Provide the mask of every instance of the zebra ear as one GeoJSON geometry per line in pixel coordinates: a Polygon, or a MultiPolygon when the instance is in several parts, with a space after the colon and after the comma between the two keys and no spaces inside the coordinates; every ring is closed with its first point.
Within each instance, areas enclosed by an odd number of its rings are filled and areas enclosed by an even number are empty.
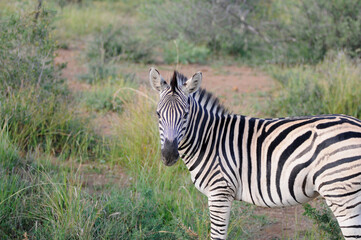
{"type": "Polygon", "coordinates": [[[183,85],[183,86],[188,93],[189,94],[197,91],[199,88],[201,84],[202,80],[202,74],[201,72],[197,72],[191,77],[193,78],[188,79],[183,85]]]}
{"type": "Polygon", "coordinates": [[[153,66],[151,69],[150,67],[149,77],[150,83],[153,89],[157,90],[159,92],[163,90],[167,85],[166,81],[162,78],[158,70],[156,70],[153,66]]]}

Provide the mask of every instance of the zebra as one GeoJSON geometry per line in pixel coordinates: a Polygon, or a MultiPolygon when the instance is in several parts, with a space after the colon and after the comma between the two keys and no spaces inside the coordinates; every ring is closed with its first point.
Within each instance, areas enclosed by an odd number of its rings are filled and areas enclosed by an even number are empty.
{"type": "Polygon", "coordinates": [[[192,181],[197,189],[208,197],[211,227],[211,239],[226,239],[232,201],[240,200],[264,207],[280,207],[304,203],[320,195],[325,199],[327,204],[337,219],[345,239],[361,239],[361,121],[356,118],[344,115],[328,115],[262,119],[229,113],[212,94],[201,88],[202,72],[197,72],[189,79],[175,70],[169,84],[163,79],[158,70],[151,68],[149,74],[150,84],[160,95],[156,111],[158,116],[161,147],[161,159],[166,166],[174,165],[181,156],[190,173],[192,181]]]}

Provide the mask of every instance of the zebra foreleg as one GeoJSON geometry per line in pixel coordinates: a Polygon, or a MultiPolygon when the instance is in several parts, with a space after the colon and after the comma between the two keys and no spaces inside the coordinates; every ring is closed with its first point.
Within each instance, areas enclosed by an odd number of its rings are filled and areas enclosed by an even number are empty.
{"type": "Polygon", "coordinates": [[[209,197],[208,200],[210,214],[211,228],[211,239],[226,239],[229,220],[232,202],[233,200],[232,198],[226,195],[220,194],[216,194],[212,197],[209,197]]]}

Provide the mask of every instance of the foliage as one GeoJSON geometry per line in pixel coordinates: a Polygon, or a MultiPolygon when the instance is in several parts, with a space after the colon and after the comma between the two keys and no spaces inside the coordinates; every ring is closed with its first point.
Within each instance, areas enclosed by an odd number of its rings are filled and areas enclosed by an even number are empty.
{"type": "Polygon", "coordinates": [[[91,59],[99,57],[103,59],[104,62],[109,62],[115,60],[129,60],[135,62],[149,62],[151,59],[151,45],[142,45],[141,40],[132,29],[126,26],[118,27],[116,28],[110,25],[107,27],[97,35],[88,53],[88,57],[91,59]]]}
{"type": "Polygon", "coordinates": [[[168,43],[168,45],[164,50],[163,54],[164,60],[167,64],[174,63],[188,64],[191,63],[198,63],[205,64],[210,54],[210,50],[207,47],[203,46],[198,46],[186,41],[185,41],[181,39],[177,39],[179,40],[175,40],[172,42],[168,43]]]}
{"type": "MultiPolygon", "coordinates": [[[[253,36],[250,30],[252,28],[246,27],[242,19],[246,17],[252,19],[263,7],[262,1],[234,1],[230,2],[224,1],[206,1],[189,0],[185,1],[164,1],[160,8],[158,3],[150,3],[145,6],[142,12],[146,15],[149,28],[153,29],[153,37],[163,39],[168,41],[172,40],[183,39],[190,44],[197,46],[206,46],[207,50],[217,54],[222,51],[230,54],[239,55],[243,54],[247,51],[249,47],[257,47],[256,40],[260,35],[253,36]],[[250,45],[248,39],[252,36],[253,40],[250,45]]],[[[179,49],[179,54],[181,57],[183,49],[179,49]]]]}
{"type": "Polygon", "coordinates": [[[133,33],[131,29],[126,27],[119,28],[115,28],[110,25],[99,33],[91,43],[87,50],[88,73],[80,77],[89,83],[95,83],[103,81],[110,78],[115,78],[118,74],[116,64],[122,61],[127,61],[148,63],[152,60],[151,49],[152,44],[146,44],[133,33]]]}
{"type": "Polygon", "coordinates": [[[30,150],[39,149],[46,152],[65,157],[72,155],[92,156],[98,152],[98,144],[101,144],[101,140],[91,130],[86,127],[86,121],[79,118],[74,117],[74,110],[70,109],[71,103],[61,97],[58,97],[52,94],[44,94],[43,92],[33,88],[19,90],[6,96],[0,96],[1,105],[0,106],[0,126],[6,128],[12,141],[16,143],[21,150],[30,150]]]}
{"type": "MultiPolygon", "coordinates": [[[[113,4],[112,8],[107,8],[107,5],[101,2],[85,1],[86,4],[66,4],[61,10],[57,16],[58,18],[55,24],[55,29],[54,33],[56,37],[62,41],[74,40],[78,40],[90,35],[96,32],[100,32],[104,27],[110,24],[114,24],[119,22],[119,17],[117,11],[116,13],[117,8],[115,8],[113,4]]],[[[65,0],[55,0],[60,2],[65,0]]]]}
{"type": "Polygon", "coordinates": [[[38,13],[39,14],[21,16],[13,15],[7,19],[0,22],[0,30],[2,33],[0,37],[0,81],[2,93],[23,87],[30,86],[42,87],[44,89],[50,91],[59,90],[64,91],[61,88],[62,80],[59,76],[59,71],[61,66],[55,66],[53,61],[55,56],[54,51],[56,47],[55,42],[51,35],[51,18],[53,18],[53,13],[45,10],[38,13]]]}
{"type": "Polygon", "coordinates": [[[266,61],[288,63],[298,63],[302,62],[315,63],[323,59],[327,52],[332,50],[337,51],[342,49],[352,57],[360,57],[361,51],[361,2],[356,0],[348,1],[327,0],[315,1],[310,0],[302,1],[245,1],[241,0],[225,1],[185,0],[187,1],[161,1],[161,5],[150,2],[146,4],[142,12],[146,17],[149,28],[155,33],[152,37],[157,40],[166,42],[183,38],[188,42],[196,46],[206,46],[208,50],[214,54],[222,53],[239,57],[246,60],[264,63],[266,61]]]}
{"type": "Polygon", "coordinates": [[[337,240],[339,239],[343,239],[341,230],[338,224],[331,211],[327,206],[322,206],[324,207],[319,210],[318,210],[314,208],[309,204],[304,204],[304,215],[307,216],[313,220],[315,224],[317,224],[319,229],[326,235],[327,235],[327,239],[337,240]]]}
{"type": "Polygon", "coordinates": [[[54,63],[56,43],[51,36],[51,19],[53,15],[47,9],[43,9],[33,15],[26,15],[22,16],[14,15],[7,20],[0,23],[0,27],[5,34],[0,35],[0,84],[1,88],[0,95],[0,125],[8,131],[10,140],[18,145],[20,150],[32,150],[37,149],[58,155],[63,154],[64,157],[80,154],[86,156],[94,154],[97,150],[95,143],[101,143],[92,131],[84,127],[86,121],[74,118],[70,99],[64,83],[60,76],[60,70],[54,63]]]}
{"type": "Polygon", "coordinates": [[[172,216],[171,209],[169,209],[169,203],[167,205],[156,196],[154,191],[148,186],[138,186],[135,190],[128,189],[126,190],[113,192],[110,196],[106,196],[105,199],[107,203],[103,211],[104,213],[104,217],[98,221],[99,231],[99,236],[103,236],[109,239],[191,239],[187,235],[185,229],[179,228],[177,220],[172,216]]]}
{"type": "Polygon", "coordinates": [[[349,55],[353,57],[361,57],[361,2],[356,0],[349,1],[325,0],[316,1],[306,0],[307,1],[297,2],[293,7],[289,8],[290,24],[285,25],[285,34],[295,40],[287,43],[286,47],[288,56],[299,60],[303,59],[307,62],[317,62],[323,59],[329,50],[338,50],[342,49],[349,55]]]}
{"type": "Polygon", "coordinates": [[[82,93],[79,97],[79,101],[83,102],[86,108],[91,111],[111,111],[120,113],[123,109],[123,102],[129,102],[133,96],[133,93],[128,90],[121,90],[126,89],[136,86],[134,81],[126,79],[126,77],[119,76],[115,79],[111,78],[106,82],[102,82],[101,84],[94,84],[90,90],[85,93],[82,93]],[[118,94],[120,90],[122,94],[118,94]]]}
{"type": "Polygon", "coordinates": [[[270,72],[280,85],[280,90],[275,93],[269,105],[267,114],[273,116],[295,116],[325,114],[345,114],[361,118],[361,108],[360,104],[361,100],[361,75],[359,63],[351,60],[343,53],[339,53],[328,57],[321,63],[315,66],[302,65],[291,68],[283,69],[279,67],[270,68],[270,72]]]}
{"type": "MultiPolygon", "coordinates": [[[[94,230],[94,223],[98,216],[100,210],[95,202],[84,194],[81,190],[80,184],[73,180],[74,175],[66,171],[51,171],[42,167],[40,160],[30,160],[22,159],[24,170],[21,168],[14,168],[11,173],[6,173],[7,169],[0,169],[0,172],[5,171],[0,181],[3,190],[0,195],[0,235],[1,239],[18,239],[26,234],[29,238],[50,239],[87,239],[91,238],[94,230]]],[[[49,162],[49,159],[44,160],[49,162]]]]}

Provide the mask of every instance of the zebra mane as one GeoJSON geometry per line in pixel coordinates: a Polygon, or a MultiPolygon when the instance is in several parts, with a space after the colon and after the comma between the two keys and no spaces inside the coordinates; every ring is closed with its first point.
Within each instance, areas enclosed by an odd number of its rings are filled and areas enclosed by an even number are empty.
{"type": "MultiPolygon", "coordinates": [[[[220,115],[228,114],[229,112],[220,102],[218,98],[211,93],[206,90],[202,88],[199,89],[199,90],[192,94],[191,95],[196,102],[198,102],[203,109],[208,110],[215,114],[220,115]]],[[[176,71],[175,70],[172,78],[170,82],[170,86],[171,86],[173,92],[175,92],[175,89],[179,86],[177,85],[182,85],[187,81],[187,77],[186,77],[182,74],[176,71]]]]}
{"type": "Polygon", "coordinates": [[[211,93],[206,90],[207,89],[200,88],[198,91],[192,94],[194,100],[200,104],[203,108],[210,111],[215,114],[220,115],[228,114],[229,112],[220,102],[218,98],[211,93]]]}

